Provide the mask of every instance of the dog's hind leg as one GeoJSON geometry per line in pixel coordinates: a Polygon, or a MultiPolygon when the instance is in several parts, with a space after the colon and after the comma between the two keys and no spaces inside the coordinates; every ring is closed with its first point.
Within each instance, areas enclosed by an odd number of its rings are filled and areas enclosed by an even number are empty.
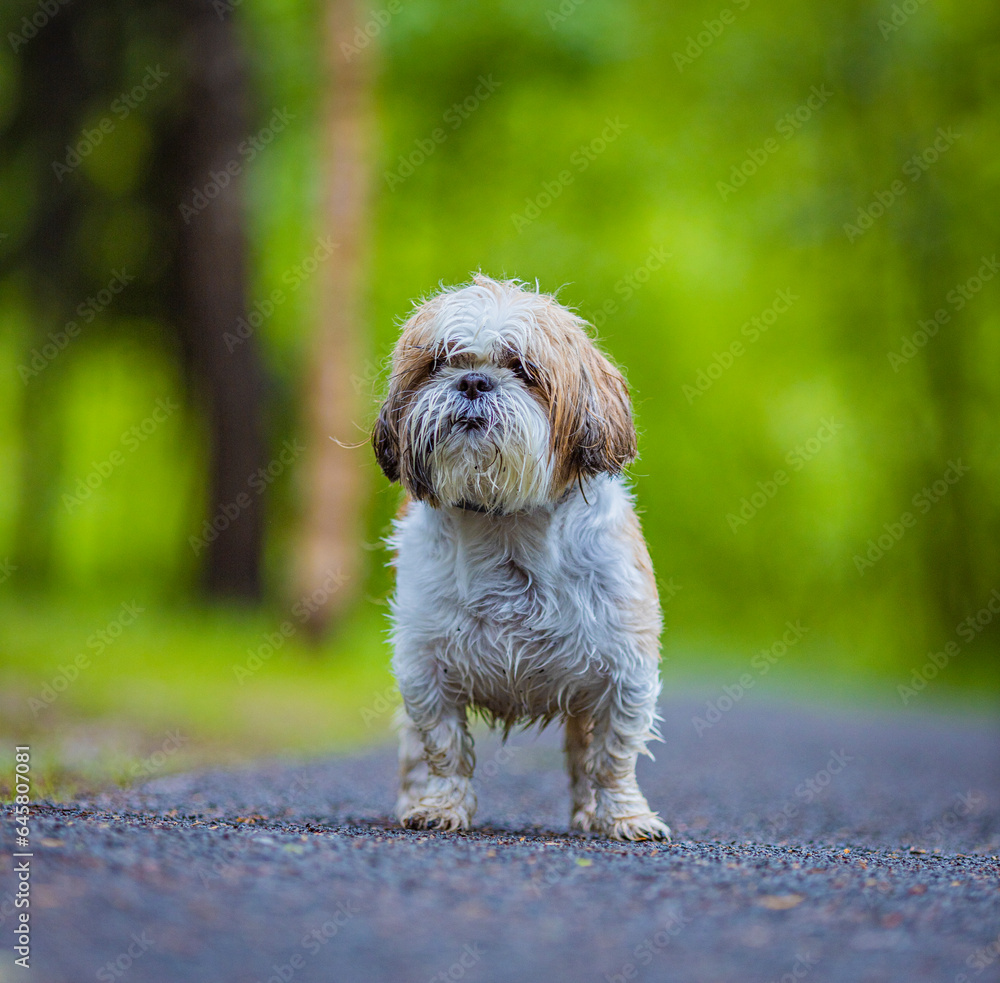
{"type": "Polygon", "coordinates": [[[588,833],[592,829],[596,803],[593,785],[586,771],[586,755],[590,743],[592,726],[589,718],[577,716],[568,716],[565,720],[564,746],[570,782],[571,802],[571,827],[588,833]]]}

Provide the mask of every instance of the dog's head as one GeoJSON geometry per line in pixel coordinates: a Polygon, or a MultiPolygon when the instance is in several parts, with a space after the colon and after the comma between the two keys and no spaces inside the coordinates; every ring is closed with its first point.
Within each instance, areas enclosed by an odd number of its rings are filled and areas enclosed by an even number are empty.
{"type": "Polygon", "coordinates": [[[516,281],[499,281],[477,274],[470,285],[446,290],[419,305],[405,324],[393,355],[388,394],[374,427],[373,445],[380,467],[390,480],[401,482],[412,497],[437,507],[455,506],[502,514],[533,508],[558,498],[572,481],[604,472],[617,473],[636,456],[636,438],[627,386],[620,372],[599,352],[586,333],[584,321],[549,296],[528,290],[516,281]]]}

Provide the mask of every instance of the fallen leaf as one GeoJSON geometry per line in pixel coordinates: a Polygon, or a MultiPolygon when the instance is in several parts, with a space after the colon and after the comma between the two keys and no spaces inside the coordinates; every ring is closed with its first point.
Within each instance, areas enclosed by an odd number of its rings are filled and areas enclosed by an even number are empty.
{"type": "Polygon", "coordinates": [[[768,895],[762,896],[757,900],[757,904],[770,910],[786,910],[795,907],[805,899],[804,895],[792,893],[794,894],[776,895],[768,895]]]}

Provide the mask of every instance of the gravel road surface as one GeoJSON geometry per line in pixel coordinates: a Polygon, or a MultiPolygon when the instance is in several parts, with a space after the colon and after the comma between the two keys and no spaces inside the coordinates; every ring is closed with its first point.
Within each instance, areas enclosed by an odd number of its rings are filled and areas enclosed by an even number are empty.
{"type": "Polygon", "coordinates": [[[45,983],[122,980],[138,983],[401,983],[460,980],[476,983],[651,981],[983,983],[1000,980],[1000,733],[994,720],[907,710],[898,714],[747,702],[698,733],[691,718],[705,709],[705,697],[677,697],[663,706],[665,743],[640,764],[640,781],[651,803],[674,828],[673,843],[625,845],[567,832],[568,798],[557,733],[512,736],[506,747],[486,733],[477,740],[479,812],[474,832],[448,835],[402,831],[390,821],[395,785],[393,748],[310,762],[268,762],[248,769],[174,775],[81,803],[36,805],[31,827],[31,951],[29,971],[14,964],[15,828],[7,807],[0,824],[4,862],[0,876],[0,980],[45,983]]]}

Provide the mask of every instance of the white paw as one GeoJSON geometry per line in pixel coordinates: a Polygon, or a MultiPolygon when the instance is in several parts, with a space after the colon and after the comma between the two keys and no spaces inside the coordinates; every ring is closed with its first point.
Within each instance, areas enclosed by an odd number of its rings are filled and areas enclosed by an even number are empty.
{"type": "Polygon", "coordinates": [[[610,838],[630,841],[653,840],[670,840],[671,830],[653,811],[631,816],[603,816],[599,814],[594,816],[591,829],[610,838]]]}
{"type": "Polygon", "coordinates": [[[461,807],[443,805],[433,800],[420,799],[410,803],[408,808],[400,813],[400,822],[406,829],[433,830],[443,832],[451,832],[470,828],[471,816],[468,810],[461,807]]]}
{"type": "Polygon", "coordinates": [[[445,778],[433,777],[424,788],[402,789],[397,805],[397,814],[402,825],[411,829],[432,829],[440,831],[453,831],[469,828],[477,803],[469,781],[464,778],[445,778]]]}
{"type": "Polygon", "coordinates": [[[595,821],[595,816],[593,806],[575,808],[571,816],[570,827],[588,833],[594,829],[595,821]]]}

